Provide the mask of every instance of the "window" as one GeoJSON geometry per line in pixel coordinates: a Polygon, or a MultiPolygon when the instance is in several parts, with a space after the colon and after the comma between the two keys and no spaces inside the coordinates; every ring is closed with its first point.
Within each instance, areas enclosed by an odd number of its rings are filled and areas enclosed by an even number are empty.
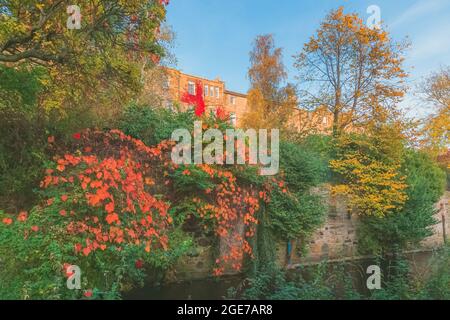
{"type": "Polygon", "coordinates": [[[191,81],[188,81],[188,93],[192,95],[195,95],[195,83],[191,81]]]}
{"type": "Polygon", "coordinates": [[[234,96],[230,96],[230,103],[233,105],[237,104],[236,103],[236,98],[234,96]]]}
{"type": "Polygon", "coordinates": [[[237,121],[237,118],[235,113],[230,113],[229,119],[230,119],[231,124],[235,126],[237,121]]]}
{"type": "Polygon", "coordinates": [[[204,88],[204,95],[205,97],[208,96],[208,89],[209,89],[208,85],[205,85],[204,88]]]}
{"type": "Polygon", "coordinates": [[[328,118],[325,116],[324,115],[322,123],[325,125],[329,124],[328,123],[328,118]]]}
{"type": "Polygon", "coordinates": [[[214,87],[211,86],[210,89],[210,97],[213,97],[214,95],[214,87]]]}
{"type": "Polygon", "coordinates": [[[218,98],[219,98],[219,88],[217,87],[215,87],[215,97],[218,98]]]}

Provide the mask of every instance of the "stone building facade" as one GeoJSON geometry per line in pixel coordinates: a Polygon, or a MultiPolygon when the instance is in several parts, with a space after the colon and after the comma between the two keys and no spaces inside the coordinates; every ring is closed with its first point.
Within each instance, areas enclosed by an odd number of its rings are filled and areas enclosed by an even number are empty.
{"type": "Polygon", "coordinates": [[[208,114],[210,110],[214,112],[219,108],[222,108],[229,113],[231,122],[238,126],[243,115],[247,109],[247,95],[227,90],[224,82],[218,78],[213,80],[193,75],[187,74],[175,69],[167,69],[167,89],[169,93],[170,102],[176,102],[182,105],[183,109],[189,107],[181,101],[184,94],[187,93],[194,95],[196,94],[196,84],[199,83],[201,85],[203,96],[208,114]]]}
{"type": "MultiPolygon", "coordinates": [[[[200,83],[203,92],[203,96],[207,110],[213,112],[220,107],[224,109],[230,116],[230,121],[239,128],[241,125],[244,114],[250,110],[247,101],[247,94],[227,90],[225,82],[218,78],[213,80],[189,74],[184,73],[176,69],[166,68],[167,75],[166,88],[168,104],[177,102],[185,109],[189,107],[181,101],[183,95],[187,92],[194,95],[196,94],[195,89],[196,83],[200,83]]],[[[293,107],[289,124],[299,132],[303,131],[313,132],[315,131],[323,133],[331,132],[333,117],[331,113],[324,108],[320,108],[312,112],[293,107]]]]}

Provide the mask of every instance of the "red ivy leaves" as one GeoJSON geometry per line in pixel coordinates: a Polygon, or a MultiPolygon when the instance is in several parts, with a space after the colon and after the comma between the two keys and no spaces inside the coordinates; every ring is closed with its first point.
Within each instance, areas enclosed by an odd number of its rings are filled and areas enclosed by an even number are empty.
{"type": "Polygon", "coordinates": [[[219,106],[216,110],[216,116],[219,120],[224,121],[228,119],[229,117],[229,115],[227,111],[221,106],[219,106]]]}
{"type": "Polygon", "coordinates": [[[79,140],[81,139],[81,133],[74,133],[72,136],[74,139],[79,140]]]}
{"type": "Polygon", "coordinates": [[[130,137],[118,130],[112,130],[108,133],[87,131],[80,135],[83,139],[82,143],[88,142],[93,143],[89,150],[94,154],[80,154],[78,150],[72,154],[67,154],[56,161],[57,170],[46,170],[47,175],[41,183],[41,187],[56,189],[64,195],[57,197],[62,201],[47,201],[47,206],[57,206],[58,215],[67,219],[66,231],[70,234],[83,236],[84,240],[80,243],[75,244],[75,252],[87,256],[95,250],[106,250],[107,246],[114,245],[118,251],[122,248],[116,245],[128,244],[145,246],[147,252],[152,244],[167,250],[167,237],[164,233],[172,221],[167,211],[169,206],[165,201],[154,197],[150,192],[151,184],[147,181],[154,181],[147,174],[152,170],[146,161],[159,161],[163,150],[168,150],[170,143],[164,142],[153,148],[148,147],[141,141],[130,137]],[[79,190],[72,194],[68,195],[67,190],[79,190]]]}
{"type": "Polygon", "coordinates": [[[195,82],[195,95],[190,94],[189,92],[185,92],[182,97],[181,100],[183,102],[194,106],[195,115],[199,117],[204,113],[206,108],[203,96],[203,90],[202,85],[200,81],[195,82]]]}
{"type": "Polygon", "coordinates": [[[138,270],[139,269],[143,268],[143,261],[139,259],[140,260],[136,260],[135,262],[135,266],[138,270]]]}
{"type": "Polygon", "coordinates": [[[12,224],[13,220],[10,218],[3,218],[2,222],[6,225],[8,225],[12,224]]]}

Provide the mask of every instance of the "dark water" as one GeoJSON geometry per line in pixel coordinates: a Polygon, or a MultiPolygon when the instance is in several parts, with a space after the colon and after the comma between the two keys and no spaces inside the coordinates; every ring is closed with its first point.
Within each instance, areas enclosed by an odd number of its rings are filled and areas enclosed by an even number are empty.
{"type": "Polygon", "coordinates": [[[221,300],[226,298],[228,288],[237,287],[242,282],[242,278],[238,277],[228,277],[219,279],[211,278],[188,281],[180,283],[174,283],[157,286],[145,286],[142,288],[136,289],[124,295],[124,299],[147,300],[183,300],[187,299],[212,300],[221,300]]]}
{"type": "MultiPolygon", "coordinates": [[[[146,285],[142,288],[135,289],[128,293],[124,294],[124,299],[144,300],[182,300],[189,299],[212,300],[217,300],[226,299],[229,288],[236,288],[242,285],[244,278],[239,276],[230,276],[232,277],[210,278],[199,280],[195,280],[179,283],[172,283],[159,286],[146,285]]],[[[339,263],[334,262],[327,265],[328,276],[330,280],[339,264],[344,265],[346,273],[351,275],[353,284],[357,291],[363,294],[367,293],[366,282],[367,276],[366,271],[368,266],[377,263],[374,259],[363,259],[339,263]]],[[[406,256],[409,262],[412,273],[421,274],[429,270],[433,252],[423,252],[411,253],[406,256]]],[[[289,270],[288,275],[295,278],[295,274],[300,272],[305,279],[308,279],[313,270],[318,267],[313,265],[305,268],[289,270]]],[[[389,262],[384,262],[380,267],[384,277],[389,271],[389,262]]]]}

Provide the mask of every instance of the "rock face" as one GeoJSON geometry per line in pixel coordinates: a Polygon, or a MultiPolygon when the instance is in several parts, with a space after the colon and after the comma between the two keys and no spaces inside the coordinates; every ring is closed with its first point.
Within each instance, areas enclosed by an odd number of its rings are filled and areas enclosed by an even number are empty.
{"type": "MultiPolygon", "coordinates": [[[[293,241],[289,263],[292,265],[303,263],[309,263],[318,262],[326,259],[330,260],[339,259],[351,259],[359,257],[357,249],[358,242],[356,232],[358,217],[355,215],[349,215],[345,198],[337,196],[337,197],[330,196],[326,191],[321,190],[327,200],[329,207],[329,214],[323,226],[314,233],[307,245],[308,249],[306,253],[302,253],[298,248],[300,248],[301,240],[293,241]]],[[[225,248],[225,243],[219,243],[219,250],[215,249],[216,244],[211,244],[206,241],[200,241],[206,245],[201,246],[196,255],[184,258],[176,268],[176,280],[184,280],[204,278],[211,276],[211,270],[214,264],[216,254],[225,248]]],[[[441,199],[436,205],[437,212],[435,218],[437,222],[433,227],[433,235],[424,240],[418,250],[426,250],[442,246],[444,243],[444,236],[450,240],[450,192],[447,191],[441,199]]],[[[286,243],[279,243],[277,246],[277,261],[279,265],[286,266],[287,262],[287,247],[286,243]]],[[[231,274],[236,273],[232,270],[228,268],[226,274],[231,274]]],[[[242,226],[236,226],[236,228],[243,231],[242,226]]]]}

